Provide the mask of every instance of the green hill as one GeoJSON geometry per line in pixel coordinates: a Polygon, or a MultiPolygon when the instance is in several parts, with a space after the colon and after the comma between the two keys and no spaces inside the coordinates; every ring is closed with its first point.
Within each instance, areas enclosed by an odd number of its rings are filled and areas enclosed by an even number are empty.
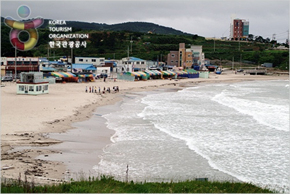
{"type": "MultiPolygon", "coordinates": [[[[84,33],[89,34],[89,39],[86,40],[87,44],[86,48],[73,49],[74,56],[86,56],[103,57],[113,59],[119,59],[128,56],[128,48],[130,49],[129,55],[148,60],[153,60],[166,61],[167,54],[171,51],[177,51],[180,43],[185,43],[188,49],[191,45],[202,45],[205,57],[211,60],[217,60],[230,64],[233,58],[235,62],[248,61],[252,64],[257,65],[267,62],[271,63],[275,66],[287,70],[289,62],[289,51],[272,50],[273,43],[263,43],[255,41],[244,42],[230,41],[207,40],[202,36],[186,34],[176,30],[154,24],[141,22],[131,22],[120,24],[111,25],[81,22],[66,22],[68,27],[73,27],[73,33],[84,33]],[[154,33],[148,33],[149,30],[154,33]],[[181,34],[173,34],[178,32],[181,34]],[[133,41],[131,48],[131,40],[133,41]]],[[[49,36],[50,32],[47,27],[48,21],[47,19],[43,27],[38,29],[39,38],[37,46],[29,51],[24,52],[18,51],[17,56],[28,56],[45,57],[49,56],[51,60],[59,58],[61,56],[71,56],[71,48],[56,48],[50,49],[48,43],[50,41],[49,36]]],[[[2,23],[1,28],[1,56],[15,56],[15,51],[10,42],[9,35],[11,29],[2,23]]],[[[28,38],[27,34],[21,33],[20,39],[24,41],[28,38]]],[[[74,41],[77,39],[71,39],[74,41]]]]}
{"type": "MultiPolygon", "coordinates": [[[[124,31],[139,32],[146,33],[150,31],[157,34],[180,35],[190,35],[192,34],[185,33],[179,30],[174,29],[169,27],[162,26],[157,24],[146,22],[128,22],[116,24],[111,24],[111,25],[103,23],[93,23],[77,21],[66,21],[66,25],[62,25],[60,26],[65,26],[72,27],[76,29],[88,30],[107,31],[124,31]]],[[[50,19],[45,19],[43,25],[39,28],[47,28],[50,19]]],[[[1,17],[1,23],[3,24],[4,19],[5,18],[1,17]]]]}

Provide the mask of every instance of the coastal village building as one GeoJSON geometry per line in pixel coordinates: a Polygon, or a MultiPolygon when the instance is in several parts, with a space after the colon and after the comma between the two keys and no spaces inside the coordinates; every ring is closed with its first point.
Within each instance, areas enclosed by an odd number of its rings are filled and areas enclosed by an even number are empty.
{"type": "Polygon", "coordinates": [[[5,76],[6,72],[5,70],[4,61],[6,61],[6,57],[1,57],[1,77],[5,76]]]}
{"type": "Polygon", "coordinates": [[[167,65],[179,67],[181,67],[185,69],[187,68],[191,68],[194,65],[200,65],[198,66],[204,65],[205,59],[204,53],[202,51],[202,46],[200,45],[191,45],[191,47],[189,48],[185,48],[185,43],[180,43],[179,46],[179,51],[170,51],[170,52],[167,56],[167,65]]]}
{"type": "Polygon", "coordinates": [[[75,57],[75,63],[78,64],[91,64],[96,67],[105,65],[105,58],[91,57],[75,57]]]}
{"type": "Polygon", "coordinates": [[[20,73],[20,80],[21,81],[17,82],[17,94],[33,95],[48,94],[49,90],[49,82],[45,79],[43,79],[43,73],[41,72],[24,72],[20,73]]]}
{"type": "Polygon", "coordinates": [[[123,72],[124,71],[128,72],[139,71],[145,71],[147,68],[147,61],[139,58],[133,57],[127,57],[125,58],[121,58],[123,59],[119,62],[119,66],[121,66],[123,72]]]}
{"type": "Polygon", "coordinates": [[[244,19],[240,19],[236,18],[238,19],[233,19],[230,28],[230,39],[233,40],[244,40],[248,38],[249,32],[249,21],[247,21],[244,19]]]}
{"type": "Polygon", "coordinates": [[[16,72],[17,77],[19,77],[19,74],[22,72],[39,71],[39,61],[38,57],[2,57],[1,60],[1,75],[3,74],[7,76],[15,77],[15,70],[16,72]],[[15,66],[15,62],[16,60],[16,64],[15,66]]]}

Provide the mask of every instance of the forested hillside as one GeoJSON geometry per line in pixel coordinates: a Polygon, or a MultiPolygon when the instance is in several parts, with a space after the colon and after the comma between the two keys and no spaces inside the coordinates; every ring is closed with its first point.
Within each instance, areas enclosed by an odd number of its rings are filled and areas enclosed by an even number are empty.
{"type": "MultiPolygon", "coordinates": [[[[91,29],[90,23],[74,22],[74,25],[67,23],[67,26],[73,26],[73,33],[84,33],[89,34],[89,39],[86,40],[87,44],[86,48],[73,49],[73,56],[87,56],[104,57],[107,59],[120,59],[127,56],[133,56],[148,60],[153,60],[166,61],[167,54],[171,51],[178,50],[179,43],[185,43],[188,49],[192,45],[202,45],[206,58],[213,60],[225,60],[232,61],[233,59],[237,62],[246,61],[256,65],[268,62],[272,63],[277,67],[284,69],[288,68],[289,56],[289,51],[285,51],[273,50],[273,43],[265,42],[251,41],[247,42],[207,40],[202,36],[186,34],[170,34],[170,28],[159,27],[166,31],[158,33],[153,28],[149,34],[147,30],[152,27],[147,23],[137,22],[113,25],[110,25],[111,29],[104,29],[105,24],[96,24],[96,29],[91,29]]],[[[47,27],[38,29],[39,40],[35,48],[25,52],[17,51],[17,56],[30,56],[45,57],[49,56],[51,61],[62,56],[71,56],[71,48],[49,48],[48,42],[52,40],[49,37],[50,32],[47,27]]],[[[15,56],[15,51],[10,42],[9,35],[11,29],[2,23],[1,28],[1,56],[15,56]]],[[[20,39],[24,41],[28,39],[27,33],[21,33],[20,39]]]]}

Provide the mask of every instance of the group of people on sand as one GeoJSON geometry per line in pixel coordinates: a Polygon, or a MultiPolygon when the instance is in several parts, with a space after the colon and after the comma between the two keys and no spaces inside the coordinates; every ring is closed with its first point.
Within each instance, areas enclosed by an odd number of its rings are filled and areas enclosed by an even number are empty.
{"type": "MultiPolygon", "coordinates": [[[[99,86],[97,91],[97,86],[86,86],[85,91],[86,93],[90,92],[88,93],[97,93],[101,94],[101,93],[105,94],[106,92],[111,93],[111,90],[109,86],[106,90],[106,87],[105,86],[101,92],[101,88],[99,86]]],[[[113,88],[112,88],[114,92],[119,92],[119,87],[117,86],[113,86],[113,88]]]]}

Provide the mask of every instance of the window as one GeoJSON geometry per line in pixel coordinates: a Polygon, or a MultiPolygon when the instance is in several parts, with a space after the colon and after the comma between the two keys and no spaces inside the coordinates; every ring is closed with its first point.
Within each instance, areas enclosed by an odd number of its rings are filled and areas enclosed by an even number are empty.
{"type": "Polygon", "coordinates": [[[100,62],[104,62],[104,59],[100,59],[100,62]]]}
{"type": "Polygon", "coordinates": [[[173,54],[170,56],[173,58],[176,56],[173,54]]]}
{"type": "Polygon", "coordinates": [[[34,86],[29,86],[29,91],[34,91],[34,86]]]}
{"type": "Polygon", "coordinates": [[[171,61],[172,64],[174,61],[171,61]]]}
{"type": "Polygon", "coordinates": [[[29,65],[31,63],[28,61],[24,61],[24,65],[29,65]]]}
{"type": "Polygon", "coordinates": [[[44,85],[43,88],[46,92],[48,89],[48,85],[44,85]]]}
{"type": "Polygon", "coordinates": [[[85,61],[88,62],[88,60],[85,61]]]}
{"type": "Polygon", "coordinates": [[[141,64],[145,64],[145,62],[141,62],[141,64]]]}
{"type": "Polygon", "coordinates": [[[19,86],[19,91],[24,91],[24,86],[22,85],[19,86]]]}
{"type": "Polygon", "coordinates": [[[136,62],[136,64],[140,64],[140,62],[136,62]]]}
{"type": "Polygon", "coordinates": [[[36,61],[32,61],[32,63],[31,61],[32,65],[37,65],[39,63],[36,61]]]}
{"type": "Polygon", "coordinates": [[[96,59],[92,59],[92,62],[96,62],[96,59]]]}
{"type": "Polygon", "coordinates": [[[36,91],[41,91],[42,90],[42,86],[36,86],[36,91]]]}
{"type": "Polygon", "coordinates": [[[79,59],[80,62],[83,62],[83,59],[79,59]]]}

